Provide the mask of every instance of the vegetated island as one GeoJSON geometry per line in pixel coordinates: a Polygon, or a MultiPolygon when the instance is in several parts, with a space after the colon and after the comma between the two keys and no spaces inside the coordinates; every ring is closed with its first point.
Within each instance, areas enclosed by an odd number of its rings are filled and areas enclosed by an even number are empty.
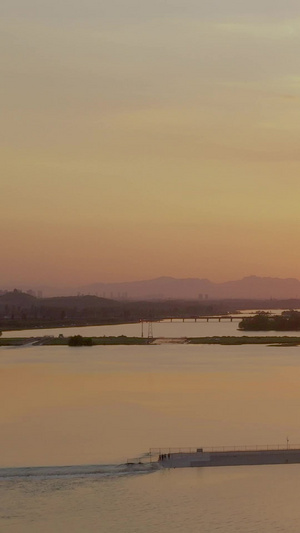
{"type": "Polygon", "coordinates": [[[68,346],[72,347],[81,346],[110,345],[146,345],[152,342],[154,340],[152,339],[138,337],[116,336],[88,337],[85,337],[78,335],[67,337],[61,335],[57,337],[52,336],[34,337],[22,337],[10,338],[0,337],[0,347],[3,346],[68,346]]]}
{"type": "Polygon", "coordinates": [[[221,337],[210,337],[190,338],[186,340],[190,344],[208,344],[231,345],[267,345],[292,346],[296,346],[300,345],[300,337],[292,336],[225,336],[221,337]]]}
{"type": "Polygon", "coordinates": [[[92,337],[84,337],[80,335],[76,335],[68,338],[51,338],[44,344],[53,345],[62,344],[67,345],[71,347],[80,346],[108,345],[142,345],[149,344],[149,339],[137,337],[127,337],[123,335],[115,337],[114,336],[92,337]]]}
{"type": "Polygon", "coordinates": [[[247,317],[243,318],[239,325],[239,330],[250,331],[300,331],[300,312],[292,310],[287,311],[283,311],[280,315],[273,315],[269,313],[265,312],[260,312],[256,314],[252,317],[247,317]]]}
{"type": "Polygon", "coordinates": [[[289,346],[296,346],[300,345],[300,337],[292,336],[248,336],[198,337],[179,339],[164,339],[133,337],[120,336],[86,337],[79,335],[68,337],[61,336],[55,337],[51,336],[26,338],[22,337],[16,338],[0,338],[0,346],[65,346],[76,347],[80,346],[113,345],[154,345],[178,341],[178,343],[182,344],[223,345],[256,345],[289,346]],[[162,342],[157,342],[159,340],[162,342]]]}

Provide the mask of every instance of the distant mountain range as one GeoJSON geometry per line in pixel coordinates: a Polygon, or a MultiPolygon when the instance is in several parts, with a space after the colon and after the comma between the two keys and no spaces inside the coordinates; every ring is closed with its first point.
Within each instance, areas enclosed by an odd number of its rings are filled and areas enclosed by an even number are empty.
{"type": "Polygon", "coordinates": [[[162,277],[150,280],[118,283],[96,283],[82,287],[78,290],[83,294],[95,294],[104,298],[119,299],[201,299],[199,300],[243,298],[250,299],[287,299],[300,298],[300,280],[293,278],[284,279],[267,277],[248,276],[240,280],[231,281],[220,283],[215,283],[207,279],[192,278],[180,279],[169,277],[162,277]]]}
{"type": "Polygon", "coordinates": [[[262,300],[300,299],[300,280],[293,278],[282,279],[280,278],[249,276],[242,279],[220,283],[216,283],[207,279],[193,278],[178,279],[171,277],[160,277],[155,279],[140,281],[112,283],[96,283],[78,287],[59,287],[39,286],[38,289],[28,291],[23,287],[17,287],[32,296],[42,297],[88,295],[93,295],[112,300],[152,300],[175,299],[211,300],[216,299],[239,299],[262,300]]]}

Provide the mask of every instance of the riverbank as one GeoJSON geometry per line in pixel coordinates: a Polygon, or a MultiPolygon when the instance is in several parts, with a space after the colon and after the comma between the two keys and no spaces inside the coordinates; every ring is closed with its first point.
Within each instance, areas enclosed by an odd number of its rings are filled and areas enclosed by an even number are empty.
{"type": "MultiPolygon", "coordinates": [[[[43,337],[34,337],[26,338],[22,337],[14,338],[0,338],[0,346],[24,346],[28,345],[33,346],[61,346],[68,345],[70,337],[58,337],[47,336],[43,337]]],[[[145,345],[152,341],[145,338],[120,336],[116,337],[112,336],[104,336],[102,337],[91,337],[92,341],[92,346],[95,345],[145,345]]]]}
{"type": "Polygon", "coordinates": [[[206,337],[190,338],[186,340],[190,344],[208,344],[231,345],[257,345],[261,344],[274,345],[300,345],[300,337],[292,336],[225,336],[219,337],[213,336],[215,337],[206,337]]]}
{"type": "MultiPolygon", "coordinates": [[[[156,345],[165,343],[168,344],[187,344],[233,345],[261,345],[284,346],[296,346],[300,345],[300,337],[290,336],[259,336],[255,337],[245,336],[241,337],[235,336],[186,338],[178,338],[174,339],[168,338],[155,338],[151,339],[138,337],[129,337],[123,336],[113,336],[91,337],[92,341],[92,345],[156,345]]],[[[42,337],[26,337],[10,338],[0,337],[0,346],[59,346],[68,345],[69,341],[69,337],[59,337],[46,336],[42,337]]]]}

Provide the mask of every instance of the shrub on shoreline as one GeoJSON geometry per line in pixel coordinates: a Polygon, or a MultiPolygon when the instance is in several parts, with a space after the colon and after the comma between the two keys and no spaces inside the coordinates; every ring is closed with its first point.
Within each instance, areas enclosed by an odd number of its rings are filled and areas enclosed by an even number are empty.
{"type": "Polygon", "coordinates": [[[93,346],[93,342],[92,338],[88,337],[83,337],[80,335],[77,335],[70,337],[68,341],[68,346],[72,347],[83,346],[93,346]]]}

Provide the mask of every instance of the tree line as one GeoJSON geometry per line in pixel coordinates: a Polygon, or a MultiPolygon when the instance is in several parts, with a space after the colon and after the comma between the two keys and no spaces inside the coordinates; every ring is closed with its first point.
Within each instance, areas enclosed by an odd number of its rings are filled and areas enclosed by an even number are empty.
{"type": "Polygon", "coordinates": [[[281,315],[273,315],[269,313],[265,312],[260,312],[256,314],[252,317],[247,317],[243,318],[239,325],[239,330],[252,331],[300,331],[300,312],[294,310],[281,312],[281,315]]]}

